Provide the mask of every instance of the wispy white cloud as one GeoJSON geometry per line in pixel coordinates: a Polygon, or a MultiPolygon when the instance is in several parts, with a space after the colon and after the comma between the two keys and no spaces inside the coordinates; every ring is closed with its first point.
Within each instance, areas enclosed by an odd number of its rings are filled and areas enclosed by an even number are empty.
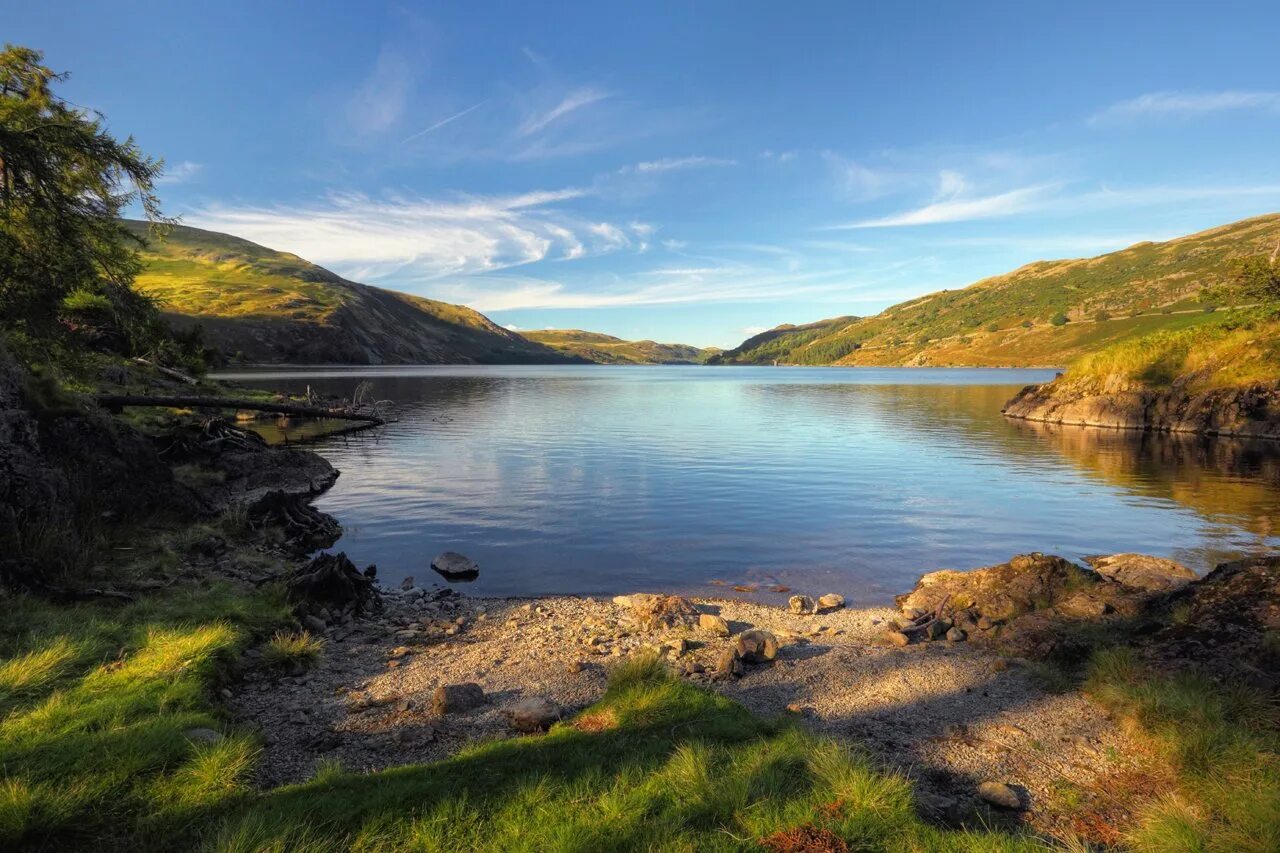
{"type": "Polygon", "coordinates": [[[189,182],[197,178],[204,168],[203,164],[190,161],[181,161],[171,166],[166,164],[165,171],[157,183],[167,185],[175,185],[189,182]]]}
{"type": "Polygon", "coordinates": [[[427,127],[405,138],[401,143],[407,143],[429,134],[452,123],[453,122],[464,117],[488,103],[486,99],[448,117],[438,121],[427,127]]]}
{"type": "Polygon", "coordinates": [[[1118,102],[1095,114],[1088,120],[1092,124],[1145,117],[1185,117],[1232,110],[1263,110],[1280,111],[1280,91],[1239,91],[1193,92],[1167,91],[1144,94],[1129,100],[1118,102]]]}
{"type": "Polygon", "coordinates": [[[500,196],[461,196],[443,199],[390,196],[378,199],[358,194],[334,194],[315,204],[290,207],[210,207],[190,213],[184,218],[193,225],[233,233],[269,246],[290,251],[359,280],[410,283],[448,276],[487,273],[544,260],[568,260],[630,248],[634,242],[623,228],[608,222],[586,221],[558,207],[559,203],[585,196],[586,190],[570,188],[500,196]]]}
{"type": "Polygon", "coordinates": [[[612,93],[588,86],[576,89],[568,93],[549,109],[541,110],[530,115],[521,123],[517,131],[517,136],[526,137],[539,133],[551,125],[578,110],[612,96],[612,93]]]}
{"type": "Polygon", "coordinates": [[[650,174],[695,168],[736,166],[738,161],[730,159],[701,156],[689,156],[678,158],[666,158],[650,161],[644,161],[618,169],[620,174],[636,173],[641,174],[650,174]]]}
{"type": "Polygon", "coordinates": [[[368,75],[345,99],[344,111],[347,122],[347,130],[359,136],[368,137],[384,133],[399,124],[416,81],[416,70],[405,54],[388,46],[382,50],[368,75]]]}
{"type": "Polygon", "coordinates": [[[762,326],[747,326],[740,330],[742,334],[749,338],[762,333],[768,331],[768,327],[762,326]]]}
{"type": "Polygon", "coordinates": [[[1107,187],[1070,193],[1058,184],[1043,184],[1020,188],[997,194],[971,198],[961,197],[932,202],[921,207],[896,214],[831,226],[829,230],[847,230],[925,225],[989,219],[1030,213],[1077,214],[1106,210],[1130,208],[1136,209],[1170,205],[1258,198],[1280,201],[1280,184],[1158,186],[1116,188],[1107,187]]]}
{"type": "Polygon", "coordinates": [[[831,226],[836,229],[855,229],[911,226],[975,220],[1006,216],[1027,210],[1042,202],[1053,187],[1042,185],[1019,188],[998,194],[971,198],[949,198],[931,203],[913,210],[878,218],[867,219],[843,225],[831,226]]]}

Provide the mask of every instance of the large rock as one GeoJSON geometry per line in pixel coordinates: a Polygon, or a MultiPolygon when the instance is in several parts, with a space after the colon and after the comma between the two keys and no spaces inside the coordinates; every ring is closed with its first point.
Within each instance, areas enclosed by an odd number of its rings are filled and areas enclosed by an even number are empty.
{"type": "Polygon", "coordinates": [[[792,595],[788,601],[788,607],[793,614],[802,615],[806,615],[815,613],[817,608],[815,602],[811,597],[804,595],[792,595]]]}
{"type": "Polygon", "coordinates": [[[663,628],[689,628],[699,624],[700,615],[690,602],[680,596],[641,593],[614,598],[615,603],[628,608],[641,628],[648,630],[663,628]]]}
{"type": "Polygon", "coordinates": [[[735,639],[734,648],[737,654],[744,662],[756,664],[769,662],[776,658],[779,646],[777,638],[771,632],[761,629],[750,629],[738,635],[735,639]]]}
{"type": "Polygon", "coordinates": [[[1133,553],[1123,553],[1106,556],[1092,556],[1085,559],[1100,575],[1109,580],[1131,588],[1152,592],[1163,592],[1183,587],[1197,577],[1195,573],[1186,567],[1172,560],[1133,553]]]}
{"type": "Polygon", "coordinates": [[[1016,556],[1006,563],[965,572],[948,570],[937,571],[922,576],[912,592],[896,597],[897,604],[905,611],[911,608],[934,612],[945,600],[947,611],[968,610],[996,622],[1009,620],[1037,609],[1050,607],[1097,583],[1097,576],[1060,557],[1034,553],[1016,556]]]}
{"type": "Polygon", "coordinates": [[[700,614],[698,620],[698,626],[700,630],[707,632],[720,637],[728,637],[730,633],[730,629],[726,620],[722,616],[711,614],[700,614]]]}
{"type": "Polygon", "coordinates": [[[1000,782],[988,781],[980,784],[977,790],[978,796],[989,804],[1006,809],[1015,810],[1023,808],[1021,799],[1016,791],[1008,785],[1000,782]]]}
{"type": "Polygon", "coordinates": [[[460,683],[462,684],[441,685],[434,691],[432,699],[432,709],[436,714],[441,715],[466,712],[487,703],[488,699],[481,687],[475,683],[460,683]]]}

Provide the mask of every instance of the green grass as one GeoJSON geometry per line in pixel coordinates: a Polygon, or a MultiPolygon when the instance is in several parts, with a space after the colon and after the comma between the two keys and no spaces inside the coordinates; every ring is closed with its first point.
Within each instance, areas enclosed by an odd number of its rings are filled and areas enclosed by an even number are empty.
{"type": "Polygon", "coordinates": [[[209,696],[237,654],[256,635],[285,618],[282,604],[266,595],[251,598],[217,587],[166,594],[118,608],[95,604],[60,606],[24,596],[8,597],[0,624],[0,848],[38,847],[120,849],[175,847],[195,826],[243,797],[257,747],[249,737],[234,734],[214,744],[194,744],[185,733],[195,727],[222,727],[209,696]]]}
{"type": "Polygon", "coordinates": [[[1236,387],[1256,382],[1271,382],[1280,379],[1280,318],[1275,311],[1254,310],[1231,316],[1215,315],[1212,320],[1189,328],[1160,332],[1117,344],[1083,358],[1070,367],[1066,379],[1071,386],[1085,385],[1111,391],[1139,388],[1168,388],[1176,383],[1190,392],[1226,387],[1236,387]]]}
{"type": "Polygon", "coordinates": [[[1137,663],[1131,651],[1120,648],[1095,653],[1085,689],[1105,707],[1129,719],[1175,772],[1177,787],[1146,806],[1128,840],[1133,849],[1143,851],[1280,851],[1280,705],[1272,693],[1238,684],[1220,684],[1198,675],[1153,675],[1137,663]]]}

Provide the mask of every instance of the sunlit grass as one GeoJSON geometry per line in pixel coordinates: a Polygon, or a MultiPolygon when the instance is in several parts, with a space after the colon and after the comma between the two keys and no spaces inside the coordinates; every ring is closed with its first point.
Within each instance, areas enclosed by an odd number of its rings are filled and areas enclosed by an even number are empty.
{"type": "Polygon", "coordinates": [[[1086,690],[1108,708],[1127,717],[1139,735],[1152,743],[1159,755],[1171,765],[1179,786],[1148,805],[1128,838],[1134,849],[1146,851],[1280,851],[1280,706],[1274,693],[1238,684],[1223,685],[1197,675],[1153,675],[1145,669],[1128,649],[1113,649],[1094,655],[1086,690]]]}
{"type": "Polygon", "coordinates": [[[265,663],[272,666],[285,666],[293,664],[306,667],[312,665],[318,660],[323,649],[323,640],[312,636],[308,631],[295,632],[279,631],[266,643],[262,650],[262,656],[265,663]]]}

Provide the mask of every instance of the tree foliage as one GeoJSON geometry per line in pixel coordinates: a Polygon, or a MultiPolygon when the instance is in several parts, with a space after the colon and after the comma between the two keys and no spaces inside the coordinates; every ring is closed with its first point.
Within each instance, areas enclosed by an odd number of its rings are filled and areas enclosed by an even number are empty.
{"type": "Polygon", "coordinates": [[[1269,257],[1261,256],[1253,256],[1238,261],[1234,271],[1234,280],[1247,297],[1265,302],[1280,301],[1280,244],[1269,257]]]}
{"type": "Polygon", "coordinates": [[[153,189],[163,164],[143,154],[131,137],[120,142],[105,129],[102,116],[74,106],[54,93],[54,86],[67,78],[43,65],[41,52],[9,44],[0,55],[0,323],[41,336],[92,319],[99,336],[105,334],[124,349],[140,349],[162,332],[153,303],[131,287],[140,268],[137,253],[139,240],[123,228],[118,217],[135,203],[155,225],[166,224],[153,189]]]}

